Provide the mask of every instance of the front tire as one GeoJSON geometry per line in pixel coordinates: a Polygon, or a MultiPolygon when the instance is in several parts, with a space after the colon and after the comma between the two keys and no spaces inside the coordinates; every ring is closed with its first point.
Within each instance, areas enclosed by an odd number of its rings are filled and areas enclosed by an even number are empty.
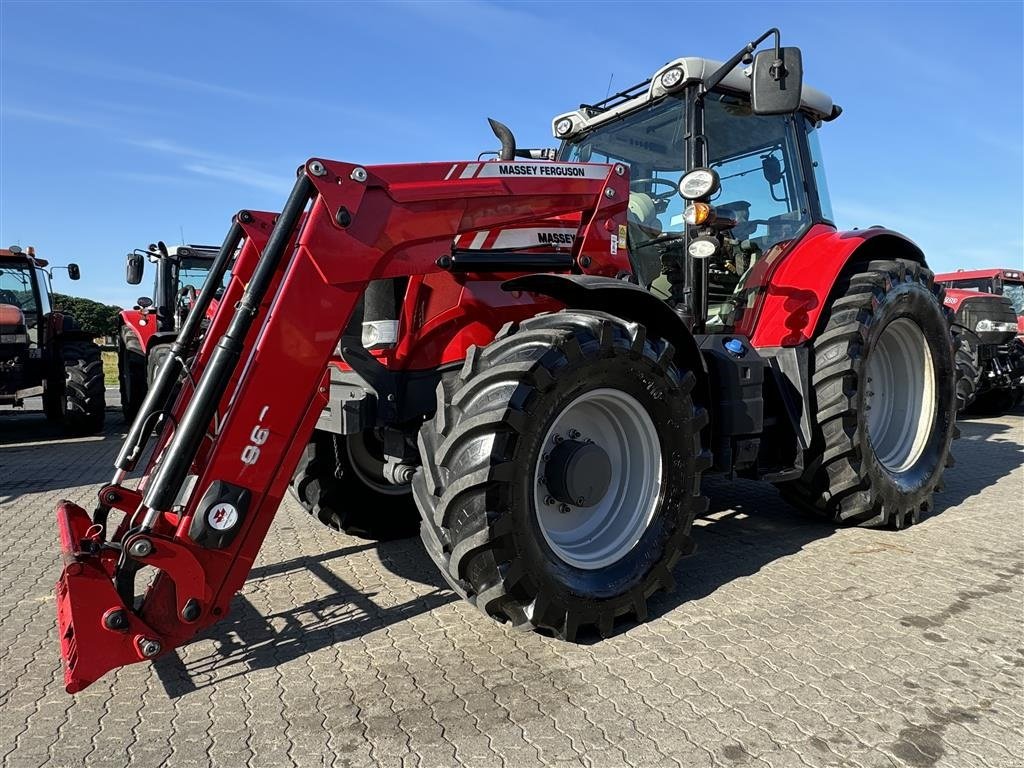
{"type": "Polygon", "coordinates": [[[701,447],[700,430],[707,422],[706,412],[693,403],[694,374],[677,369],[670,343],[646,336],[645,327],[603,313],[566,310],[508,326],[488,347],[470,349],[460,375],[439,384],[437,413],[420,431],[421,468],[412,485],[422,517],[421,536],[430,555],[452,588],[483,612],[500,622],[573,640],[582,626],[593,626],[607,636],[620,616],[646,620],[648,598],[659,590],[673,588],[672,570],[679,558],[693,550],[690,532],[694,516],[706,509],[707,501],[700,493],[700,474],[711,462],[701,447]]]}
{"type": "Polygon", "coordinates": [[[414,536],[419,528],[419,515],[413,500],[410,486],[393,485],[384,480],[375,464],[377,457],[376,443],[371,436],[364,433],[346,436],[315,430],[301,457],[289,487],[291,494],[309,514],[327,526],[350,535],[379,540],[388,540],[414,536]]]}
{"type": "Polygon", "coordinates": [[[942,293],[929,270],[910,260],[875,261],[849,277],[843,295],[832,304],[824,331],[813,341],[813,384],[817,413],[812,446],[806,455],[804,476],[780,488],[791,502],[841,523],[900,528],[917,522],[921,512],[929,509],[946,467],[953,464],[949,446],[956,435],[956,372],[949,326],[942,305],[942,293]]]}
{"type": "Polygon", "coordinates": [[[982,373],[978,349],[980,342],[978,337],[974,332],[960,326],[953,325],[953,339],[957,372],[957,381],[956,392],[958,412],[965,410],[974,402],[977,397],[982,373]]]}
{"type": "Polygon", "coordinates": [[[127,422],[131,423],[143,403],[147,390],[147,368],[145,355],[137,341],[128,335],[132,332],[122,328],[121,338],[118,347],[118,374],[123,418],[127,422]]]}

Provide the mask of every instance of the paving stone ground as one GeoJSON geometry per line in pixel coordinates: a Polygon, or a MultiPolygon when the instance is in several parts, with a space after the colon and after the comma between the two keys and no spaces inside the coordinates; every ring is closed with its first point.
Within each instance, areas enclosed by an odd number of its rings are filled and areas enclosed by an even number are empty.
{"type": "Polygon", "coordinates": [[[122,432],[120,414],[112,412],[104,436],[61,440],[38,414],[0,413],[0,758],[5,768],[100,766],[498,766],[880,766],[1017,768],[1024,759],[1024,410],[1001,417],[966,421],[946,490],[920,525],[900,533],[835,528],[789,509],[769,486],[709,481],[713,511],[696,527],[698,553],[677,566],[678,591],[654,599],[651,620],[601,642],[573,645],[500,628],[452,596],[415,540],[378,544],[333,533],[310,520],[290,499],[284,504],[231,615],[197,641],[160,661],[123,668],[73,697],[63,692],[52,588],[59,571],[52,510],[61,497],[90,507],[97,486],[108,479],[122,432]]]}

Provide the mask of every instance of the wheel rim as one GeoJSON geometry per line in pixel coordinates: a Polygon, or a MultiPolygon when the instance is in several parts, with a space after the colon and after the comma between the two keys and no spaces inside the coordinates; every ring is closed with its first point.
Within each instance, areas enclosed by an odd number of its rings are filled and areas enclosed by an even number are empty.
{"type": "Polygon", "coordinates": [[[886,325],[868,360],[867,423],[869,440],[880,463],[891,473],[905,472],[920,459],[932,431],[936,410],[936,396],[934,363],[928,343],[920,326],[909,318],[899,318],[886,325]]]}
{"type": "Polygon", "coordinates": [[[398,485],[387,482],[383,477],[383,471],[385,463],[382,451],[378,441],[374,440],[372,446],[367,439],[365,431],[345,437],[345,442],[350,466],[355,474],[363,484],[382,495],[391,496],[401,496],[411,493],[411,488],[410,484],[398,485]]]}
{"type": "Polygon", "coordinates": [[[647,529],[657,509],[661,490],[662,456],[658,430],[650,416],[640,403],[629,394],[615,389],[603,388],[590,391],[578,397],[560,412],[546,433],[533,478],[535,510],[543,537],[556,556],[571,566],[588,570],[603,568],[619,560],[634,548],[647,529]],[[598,501],[587,507],[570,505],[553,499],[546,485],[546,473],[554,446],[568,439],[594,443],[606,452],[610,469],[606,490],[598,501]]]}

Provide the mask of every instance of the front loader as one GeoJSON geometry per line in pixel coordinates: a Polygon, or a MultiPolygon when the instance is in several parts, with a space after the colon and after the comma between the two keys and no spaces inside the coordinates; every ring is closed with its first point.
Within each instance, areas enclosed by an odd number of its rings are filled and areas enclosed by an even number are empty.
{"type": "Polygon", "coordinates": [[[238,213],[161,372],[145,398],[93,515],[67,500],[56,509],[65,565],[56,592],[67,691],[78,691],[116,667],[166,654],[223,616],[246,577],[316,426],[374,442],[381,461],[359,478],[371,491],[328,500],[337,510],[356,500],[364,517],[392,514],[386,487],[411,486],[426,550],[454,591],[499,622],[571,640],[594,629],[607,636],[622,617],[646,618],[648,597],[673,585],[676,562],[692,550],[691,523],[708,506],[700,485],[704,471],[773,482],[793,503],[840,523],[904,528],[929,509],[950,457],[955,411],[953,350],[941,294],[919,248],[903,236],[880,227],[839,233],[832,222],[816,130],[840,113],[827,96],[803,85],[799,49],[779,47],[778,30],[771,30],[723,64],[693,57],[674,60],[633,88],[555,118],[558,153],[516,149],[511,132],[498,125],[502,147],[495,160],[371,166],[315,158],[305,162],[280,214],[238,213]],[[235,251],[238,256],[219,308],[204,333],[200,321],[235,251]],[[144,465],[144,449],[155,433],[155,445],[144,465]],[[752,55],[772,35],[775,45],[752,55]]]}

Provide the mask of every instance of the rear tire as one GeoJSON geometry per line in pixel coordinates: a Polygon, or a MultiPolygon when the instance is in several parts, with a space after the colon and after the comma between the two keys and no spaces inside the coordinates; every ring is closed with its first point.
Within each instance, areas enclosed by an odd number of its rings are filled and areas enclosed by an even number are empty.
{"type": "Polygon", "coordinates": [[[372,469],[357,467],[357,461],[367,464],[364,458],[368,453],[365,435],[344,436],[316,430],[302,455],[289,487],[290,492],[306,511],[326,526],[350,535],[374,539],[387,540],[414,536],[419,529],[419,515],[413,500],[410,486],[391,485],[381,477],[378,481],[371,477],[372,469]]]}
{"type": "Polygon", "coordinates": [[[695,376],[674,366],[672,345],[646,335],[645,327],[603,313],[566,310],[507,326],[489,346],[470,349],[460,375],[439,384],[437,413],[420,431],[421,470],[413,479],[413,489],[422,516],[421,535],[427,550],[452,588],[492,619],[573,641],[582,626],[595,626],[604,635],[611,634],[616,619],[627,614],[646,620],[648,598],[658,590],[674,588],[672,570],[679,558],[693,550],[690,533],[694,515],[706,511],[707,501],[700,493],[700,474],[711,462],[701,447],[700,430],[707,422],[706,412],[692,401],[695,376]],[[570,476],[574,490],[567,493],[570,462],[557,458],[565,446],[572,452],[595,445],[608,453],[607,472],[580,471],[570,476]],[[572,506],[551,497],[592,493],[593,500],[572,506]],[[590,490],[590,479],[599,478],[597,490],[590,490]]]}
{"type": "Polygon", "coordinates": [[[811,449],[805,454],[805,472],[799,480],[779,486],[785,497],[793,503],[841,523],[900,528],[918,522],[920,513],[929,509],[945,468],[953,463],[949,445],[957,434],[955,424],[957,375],[949,326],[942,305],[942,292],[929,270],[910,260],[873,261],[847,280],[843,294],[831,305],[825,330],[813,341],[813,385],[817,412],[811,449]]]}
{"type": "Polygon", "coordinates": [[[98,432],[103,428],[105,417],[105,390],[103,368],[100,350],[98,346],[90,342],[82,341],[64,342],[62,349],[65,377],[64,393],[65,405],[63,420],[66,430],[73,434],[90,434],[98,432]]]}

